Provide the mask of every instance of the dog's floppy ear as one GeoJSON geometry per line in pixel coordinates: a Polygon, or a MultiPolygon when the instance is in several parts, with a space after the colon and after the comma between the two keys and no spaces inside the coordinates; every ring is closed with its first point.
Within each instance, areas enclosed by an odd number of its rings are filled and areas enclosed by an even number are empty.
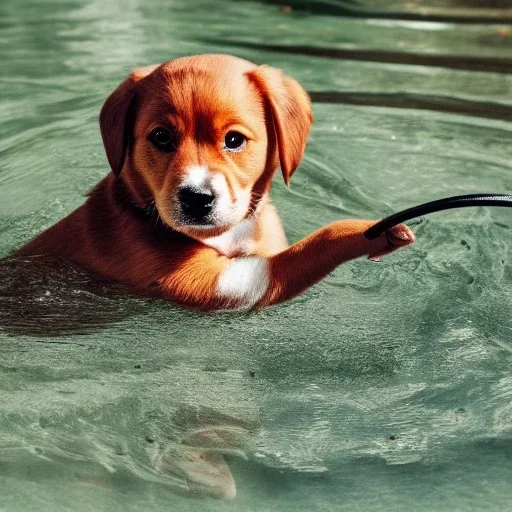
{"type": "Polygon", "coordinates": [[[130,125],[133,121],[134,107],[136,92],[136,85],[140,80],[148,75],[156,69],[159,65],[155,65],[137,69],[116,88],[106,100],[101,110],[99,120],[101,133],[107,158],[111,168],[115,175],[119,175],[122,169],[131,134],[131,129],[130,125]]]}
{"type": "Polygon", "coordinates": [[[299,83],[284,74],[281,70],[266,66],[260,66],[248,73],[248,76],[268,103],[273,119],[273,126],[278,148],[280,165],[285,183],[289,186],[290,178],[302,159],[313,118],[309,96],[299,83]]]}

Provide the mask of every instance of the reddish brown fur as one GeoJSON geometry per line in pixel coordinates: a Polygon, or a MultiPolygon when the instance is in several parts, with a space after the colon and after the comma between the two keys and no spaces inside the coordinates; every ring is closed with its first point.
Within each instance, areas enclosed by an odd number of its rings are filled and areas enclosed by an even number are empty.
{"type": "Polygon", "coordinates": [[[362,234],[374,221],[341,221],[330,224],[288,248],[277,212],[270,203],[259,199],[269,191],[274,170],[280,164],[285,182],[288,183],[303,155],[312,120],[309,98],[299,84],[278,70],[223,55],[207,55],[181,59],[135,71],[106,100],[100,115],[100,126],[108,160],[113,172],[99,183],[82,206],[19,250],[18,255],[50,254],[61,256],[114,280],[126,283],[144,292],[150,291],[190,307],[213,309],[240,306],[238,300],[217,293],[219,277],[235,259],[253,255],[267,259],[269,272],[269,287],[256,305],[261,306],[277,303],[297,295],[321,279],[342,262],[364,255],[379,256],[412,242],[415,236],[404,226],[398,226],[373,242],[366,240],[362,234]],[[250,191],[250,202],[246,217],[250,217],[253,209],[259,208],[254,217],[255,229],[250,253],[225,254],[206,244],[207,239],[220,235],[232,227],[218,226],[207,232],[193,228],[175,225],[176,191],[190,165],[204,165],[225,178],[232,199],[245,191],[250,191]],[[179,143],[173,153],[162,153],[148,142],[148,135],[154,127],[167,126],[180,132],[179,143]],[[228,129],[240,131],[249,141],[242,152],[226,154],[218,145],[228,129]],[[154,203],[162,222],[151,221],[137,214],[154,203]]]}

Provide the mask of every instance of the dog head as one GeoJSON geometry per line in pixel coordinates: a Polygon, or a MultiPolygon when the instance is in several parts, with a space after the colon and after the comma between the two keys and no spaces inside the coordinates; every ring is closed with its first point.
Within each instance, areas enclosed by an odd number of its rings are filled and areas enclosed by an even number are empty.
{"type": "Polygon", "coordinates": [[[172,228],[196,238],[215,236],[229,229],[253,213],[269,189],[274,171],[279,164],[287,185],[303,155],[312,120],[309,98],[300,85],[277,69],[255,65],[247,61],[227,55],[202,55],[183,58],[134,71],[107,99],[100,114],[100,126],[107,157],[114,174],[122,178],[135,202],[140,206],[154,204],[162,221],[172,228]]]}

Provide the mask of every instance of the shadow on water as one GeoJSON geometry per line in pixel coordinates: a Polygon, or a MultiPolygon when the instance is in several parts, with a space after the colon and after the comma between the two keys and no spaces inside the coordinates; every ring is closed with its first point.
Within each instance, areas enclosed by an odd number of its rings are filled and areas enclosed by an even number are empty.
{"type": "Polygon", "coordinates": [[[0,261],[0,332],[48,337],[69,334],[84,334],[99,330],[106,325],[118,322],[131,316],[141,313],[147,303],[142,299],[129,295],[129,291],[121,286],[104,280],[64,261],[36,257],[25,259],[10,258],[0,261]]]}
{"type": "Polygon", "coordinates": [[[482,23],[508,23],[512,21],[512,3],[508,0],[454,0],[451,5],[441,7],[434,5],[425,5],[427,2],[408,2],[403,9],[397,9],[396,5],[391,8],[379,8],[379,2],[363,2],[356,0],[342,0],[334,2],[329,0],[259,0],[263,3],[278,5],[311,15],[321,15],[381,19],[394,19],[408,21],[416,21],[477,24],[482,23]]]}
{"type": "Polygon", "coordinates": [[[246,41],[220,40],[212,38],[205,38],[204,42],[254,50],[285,53],[286,54],[365,62],[374,62],[392,64],[426,66],[460,70],[508,74],[512,73],[512,59],[456,55],[436,55],[408,52],[359,49],[332,48],[304,45],[287,45],[260,43],[254,43],[246,41]]]}
{"type": "Polygon", "coordinates": [[[428,110],[454,114],[471,116],[508,121],[512,120],[512,108],[502,104],[489,102],[472,101],[453,97],[402,93],[373,93],[350,91],[318,91],[320,92],[310,91],[309,95],[314,103],[322,103],[345,104],[407,109],[428,110]]]}

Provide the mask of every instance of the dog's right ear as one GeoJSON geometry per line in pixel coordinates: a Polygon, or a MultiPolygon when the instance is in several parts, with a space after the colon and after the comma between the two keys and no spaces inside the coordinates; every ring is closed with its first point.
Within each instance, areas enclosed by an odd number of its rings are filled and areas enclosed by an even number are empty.
{"type": "Polygon", "coordinates": [[[111,168],[115,175],[119,175],[123,167],[125,156],[130,140],[135,107],[136,91],[136,84],[155,70],[160,65],[155,65],[137,69],[112,92],[105,102],[100,113],[99,121],[102,138],[107,158],[111,168]]]}
{"type": "Polygon", "coordinates": [[[291,177],[301,160],[305,150],[307,138],[313,121],[310,98],[306,92],[299,83],[284,74],[281,70],[266,66],[259,66],[248,74],[249,79],[255,84],[260,93],[267,101],[271,109],[273,125],[277,142],[280,165],[285,183],[289,185],[291,177]]]}

